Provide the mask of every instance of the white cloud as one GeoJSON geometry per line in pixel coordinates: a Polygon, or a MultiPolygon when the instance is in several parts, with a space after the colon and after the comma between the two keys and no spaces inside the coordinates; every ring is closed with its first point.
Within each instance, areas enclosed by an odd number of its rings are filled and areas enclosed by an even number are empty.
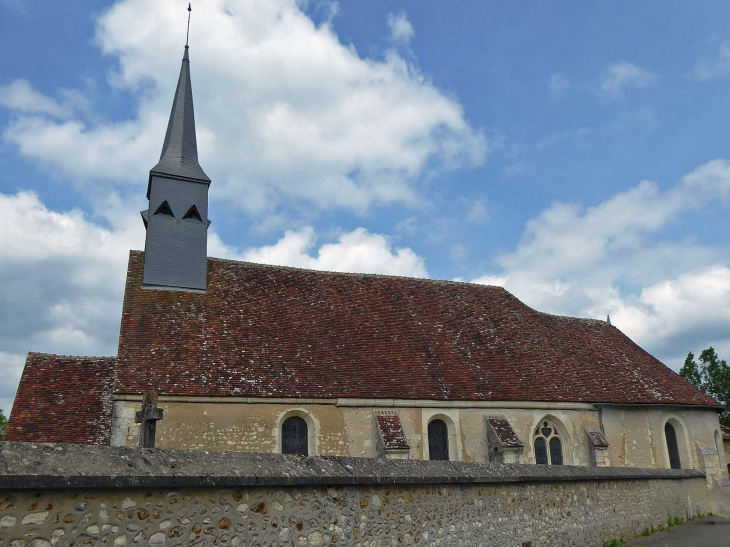
{"type": "Polygon", "coordinates": [[[0,85],[0,105],[17,112],[28,114],[45,114],[56,117],[68,117],[73,112],[68,106],[60,104],[57,100],[45,96],[37,91],[24,79],[18,79],[6,85],[0,85]]]}
{"type": "MultiPolygon", "coordinates": [[[[191,26],[191,65],[201,163],[211,177],[216,189],[211,197],[253,213],[270,214],[278,203],[318,209],[344,208],[359,213],[384,204],[420,205],[424,201],[418,186],[425,173],[482,164],[488,147],[483,134],[470,126],[459,103],[436,88],[425,75],[391,49],[384,58],[361,57],[352,45],[341,43],[331,24],[314,25],[295,0],[255,3],[226,0],[201,0],[191,26]]],[[[118,122],[90,121],[78,116],[58,120],[64,109],[59,100],[44,96],[19,80],[8,85],[23,92],[4,103],[17,114],[4,132],[4,141],[15,146],[25,158],[35,160],[72,179],[117,185],[138,185],[156,161],[163,140],[183,48],[178,35],[168,30],[184,24],[185,11],[175,0],[120,0],[97,20],[97,42],[102,52],[120,64],[112,79],[113,86],[133,94],[139,106],[133,118],[118,122]]],[[[392,29],[407,36],[407,19],[394,16],[392,29]]]]}
{"type": "Polygon", "coordinates": [[[553,98],[558,98],[563,96],[568,90],[570,86],[570,82],[564,75],[560,74],[551,74],[549,82],[548,87],[550,94],[553,98]]]}
{"type": "Polygon", "coordinates": [[[629,63],[625,61],[619,61],[608,67],[604,74],[600,83],[600,90],[609,97],[617,97],[621,95],[623,90],[628,87],[643,88],[653,81],[657,77],[650,72],[634,64],[629,63]]]}
{"type": "MultiPolygon", "coordinates": [[[[470,282],[478,284],[496,286],[500,286],[504,287],[504,286],[508,278],[500,276],[485,275],[474,279],[470,282]]],[[[463,280],[459,278],[455,281],[460,281],[463,280]]]]}
{"type": "Polygon", "coordinates": [[[428,277],[425,260],[409,248],[393,248],[392,241],[389,237],[379,234],[373,234],[362,228],[341,234],[336,242],[321,245],[313,255],[317,238],[313,227],[305,227],[299,230],[290,230],[274,245],[248,249],[239,255],[240,259],[252,262],[289,266],[328,271],[367,273],[375,273],[414,277],[428,277]]]}
{"type": "Polygon", "coordinates": [[[0,351],[0,374],[4,380],[0,384],[0,410],[2,410],[6,418],[9,418],[12,409],[12,405],[23,368],[25,360],[25,355],[11,353],[0,351]]]}
{"type": "Polygon", "coordinates": [[[663,236],[665,229],[684,214],[698,210],[711,203],[728,203],[730,199],[730,161],[716,160],[701,166],[681,179],[675,186],[662,192],[655,183],[645,181],[594,206],[586,208],[576,203],[556,203],[528,222],[522,238],[514,250],[497,258],[503,270],[496,275],[477,278],[473,282],[502,285],[533,307],[545,312],[604,319],[609,312],[612,322],[636,341],[672,365],[679,366],[687,351],[703,349],[711,344],[730,349],[730,246],[709,246],[687,239],[674,241],[663,236]]]}
{"type": "Polygon", "coordinates": [[[697,77],[704,82],[719,77],[727,76],[730,72],[730,44],[725,43],[720,46],[716,58],[710,61],[704,60],[698,63],[695,70],[697,77]]]}
{"type": "Polygon", "coordinates": [[[115,355],[116,351],[128,250],[143,240],[143,228],[137,216],[131,224],[129,217],[114,208],[113,200],[109,200],[110,216],[116,219],[109,228],[97,226],[78,210],[59,212],[50,210],[31,192],[22,191],[12,195],[0,194],[0,288],[0,374],[5,380],[0,391],[0,404],[9,406],[16,388],[20,369],[28,351],[89,355],[115,355]]]}
{"type": "Polygon", "coordinates": [[[408,44],[415,34],[412,24],[408,21],[406,12],[402,11],[396,14],[390,13],[387,16],[387,23],[390,29],[391,35],[391,39],[396,43],[408,44]]]}

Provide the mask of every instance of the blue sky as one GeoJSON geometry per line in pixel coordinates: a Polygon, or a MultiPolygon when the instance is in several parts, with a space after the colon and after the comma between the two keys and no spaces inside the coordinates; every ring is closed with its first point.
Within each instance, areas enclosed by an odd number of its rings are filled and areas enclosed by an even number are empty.
{"type": "MultiPolygon", "coordinates": [[[[201,164],[212,179],[209,255],[317,268],[420,276],[500,284],[540,311],[601,319],[611,312],[613,323],[675,370],[688,352],[714,345],[724,357],[730,356],[730,268],[728,204],[730,193],[730,40],[726,28],[730,6],[723,2],[604,3],[388,2],[199,1],[194,3],[191,31],[191,66],[201,164]]],[[[0,228],[0,368],[9,380],[0,391],[0,408],[9,408],[27,351],[106,355],[115,353],[127,252],[145,244],[139,212],[145,205],[146,174],[159,156],[184,44],[186,3],[179,0],[51,3],[0,0],[0,228]]]]}

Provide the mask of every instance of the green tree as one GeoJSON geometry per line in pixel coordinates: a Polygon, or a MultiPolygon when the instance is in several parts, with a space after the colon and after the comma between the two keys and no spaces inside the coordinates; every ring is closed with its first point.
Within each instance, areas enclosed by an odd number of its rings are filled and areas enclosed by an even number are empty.
{"type": "Polygon", "coordinates": [[[720,414],[720,421],[723,426],[730,427],[730,413],[727,408],[730,403],[730,367],[725,360],[720,359],[713,347],[709,347],[701,352],[698,361],[694,361],[694,354],[690,351],[680,372],[681,376],[704,392],[726,406],[726,410],[720,414]]]}
{"type": "Polygon", "coordinates": [[[686,358],[683,366],[679,371],[680,376],[696,387],[702,389],[702,379],[700,371],[696,362],[694,359],[694,354],[690,351],[686,358]]]}
{"type": "Polygon", "coordinates": [[[8,420],[3,413],[2,409],[0,409],[0,441],[4,440],[5,433],[7,426],[8,420]]]}

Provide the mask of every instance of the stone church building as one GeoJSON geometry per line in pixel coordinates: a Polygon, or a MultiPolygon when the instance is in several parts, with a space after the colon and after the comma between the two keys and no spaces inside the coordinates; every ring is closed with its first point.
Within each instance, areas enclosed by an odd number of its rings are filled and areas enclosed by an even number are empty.
{"type": "Polygon", "coordinates": [[[692,386],[607,322],[551,315],[533,310],[501,287],[380,275],[325,272],[207,258],[208,196],[211,181],[198,163],[189,58],[187,45],[160,160],[151,170],[147,190],[149,208],[141,213],[146,230],[145,252],[130,252],[117,357],[79,357],[29,353],[7,430],[7,440],[139,446],[141,430],[160,448],[423,459],[562,465],[702,469],[711,481],[728,478],[718,413],[724,407],[692,386]],[[146,393],[150,404],[141,408],[146,393]]]}

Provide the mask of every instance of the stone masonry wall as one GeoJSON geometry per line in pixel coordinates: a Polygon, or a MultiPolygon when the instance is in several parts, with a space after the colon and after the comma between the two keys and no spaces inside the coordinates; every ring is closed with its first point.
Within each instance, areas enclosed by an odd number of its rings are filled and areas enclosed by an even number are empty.
{"type": "Polygon", "coordinates": [[[531,484],[349,486],[183,490],[149,489],[88,491],[3,492],[0,496],[0,545],[12,547],[82,546],[169,545],[326,546],[456,545],[523,546],[599,546],[608,538],[633,537],[645,528],[665,524],[668,516],[684,518],[709,511],[703,479],[688,479],[679,481],[663,480],[599,481],[531,484]]]}
{"type": "MultiPolygon", "coordinates": [[[[157,424],[157,446],[161,448],[275,453],[280,451],[280,424],[293,412],[307,419],[310,431],[310,455],[368,457],[378,457],[378,435],[373,412],[374,406],[342,406],[338,404],[315,404],[307,401],[282,403],[234,403],[185,401],[171,401],[161,396],[159,406],[165,410],[165,418],[157,424]]],[[[409,459],[426,459],[428,421],[434,417],[445,420],[450,434],[450,457],[456,460],[474,462],[488,462],[488,447],[485,415],[500,415],[506,417],[524,444],[523,459],[524,463],[534,463],[533,432],[542,419],[549,418],[561,427],[565,464],[589,466],[593,464],[585,428],[601,428],[598,409],[594,405],[576,404],[569,409],[547,408],[461,408],[457,406],[440,408],[398,406],[393,408],[398,414],[410,448],[409,459]]],[[[719,464],[715,435],[720,429],[716,410],[662,407],[656,408],[609,406],[603,409],[603,429],[610,444],[608,462],[612,467],[669,469],[663,426],[669,418],[675,420],[683,468],[701,469],[710,481],[728,479],[727,468],[719,464]]],[[[135,412],[141,408],[141,401],[119,400],[114,402],[111,442],[113,446],[138,446],[139,426],[134,421],[135,412]]]]}
{"type": "Polygon", "coordinates": [[[0,443],[0,547],[180,545],[317,546],[379,547],[404,545],[441,546],[601,546],[606,539],[631,536],[666,522],[667,517],[684,517],[718,510],[717,493],[707,488],[703,474],[698,471],[527,465],[324,457],[307,458],[281,455],[8,443],[0,443]]]}

